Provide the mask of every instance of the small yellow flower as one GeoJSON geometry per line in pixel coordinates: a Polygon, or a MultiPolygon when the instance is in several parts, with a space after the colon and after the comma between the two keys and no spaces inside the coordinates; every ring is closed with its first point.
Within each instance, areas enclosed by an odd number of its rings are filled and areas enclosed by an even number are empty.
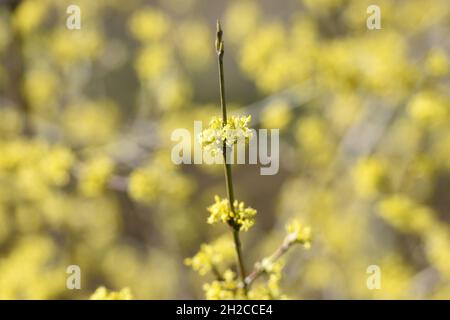
{"type": "Polygon", "coordinates": [[[425,67],[428,72],[433,76],[442,76],[448,74],[448,72],[450,68],[450,64],[448,55],[444,50],[440,49],[433,49],[429,53],[425,62],[425,67]]]}
{"type": "Polygon", "coordinates": [[[228,199],[222,199],[216,195],[215,198],[215,203],[206,209],[211,213],[207,221],[209,224],[213,224],[219,222],[227,223],[230,222],[237,225],[241,231],[248,231],[250,227],[252,227],[254,223],[254,217],[257,213],[256,210],[250,207],[245,207],[244,202],[238,202],[236,199],[233,204],[233,212],[230,208],[228,199]]]}
{"type": "Polygon", "coordinates": [[[287,232],[296,236],[295,241],[301,244],[307,249],[311,248],[312,235],[310,226],[306,226],[297,220],[292,220],[286,227],[287,232]]]}
{"type": "Polygon", "coordinates": [[[104,286],[100,287],[91,295],[90,299],[93,300],[131,300],[134,298],[133,297],[129,288],[124,288],[119,291],[110,291],[104,287],[102,287],[104,286]]]}
{"type": "Polygon", "coordinates": [[[382,191],[386,184],[387,177],[386,168],[383,162],[373,157],[368,158],[363,158],[358,161],[355,166],[353,172],[353,178],[357,192],[364,197],[368,198],[373,197],[377,195],[382,191]]]}
{"type": "Polygon", "coordinates": [[[129,22],[129,28],[133,36],[140,41],[144,42],[149,41],[155,41],[159,40],[168,32],[170,25],[169,21],[167,17],[163,12],[150,8],[146,8],[140,10],[133,14],[129,22]]]}
{"type": "Polygon", "coordinates": [[[82,165],[80,172],[80,176],[79,187],[80,191],[86,196],[92,197],[97,196],[101,194],[105,188],[113,172],[114,168],[114,164],[112,160],[105,156],[101,156],[89,160],[89,161],[82,165]]]}
{"type": "Polygon", "coordinates": [[[196,271],[201,275],[205,275],[213,269],[217,270],[221,264],[227,263],[233,261],[235,253],[233,244],[231,240],[228,236],[222,236],[210,244],[202,244],[199,251],[191,258],[186,258],[184,262],[188,266],[192,267],[192,269],[196,271]]]}
{"type": "Polygon", "coordinates": [[[242,141],[247,142],[251,139],[253,135],[251,130],[247,127],[251,119],[251,116],[231,116],[227,121],[226,125],[223,125],[223,118],[213,117],[209,124],[209,127],[202,132],[199,137],[199,141],[203,147],[213,155],[222,152],[224,141],[228,147],[232,147],[233,145],[242,141]]]}

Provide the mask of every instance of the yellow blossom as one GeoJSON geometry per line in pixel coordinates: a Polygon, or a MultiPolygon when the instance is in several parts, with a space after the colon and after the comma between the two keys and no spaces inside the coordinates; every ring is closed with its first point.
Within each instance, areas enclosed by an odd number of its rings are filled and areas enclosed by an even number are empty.
{"type": "Polygon", "coordinates": [[[91,296],[90,299],[93,300],[131,300],[134,298],[133,297],[129,288],[124,288],[119,291],[110,291],[104,287],[103,286],[98,288],[97,289],[91,296]]]}
{"type": "Polygon", "coordinates": [[[250,227],[252,227],[254,223],[254,217],[256,214],[256,210],[250,207],[245,207],[244,202],[239,202],[235,199],[233,206],[233,212],[230,208],[228,199],[222,199],[216,195],[215,198],[215,203],[208,208],[210,215],[207,221],[210,225],[218,222],[229,223],[233,225],[237,225],[241,231],[248,231],[250,227]]]}

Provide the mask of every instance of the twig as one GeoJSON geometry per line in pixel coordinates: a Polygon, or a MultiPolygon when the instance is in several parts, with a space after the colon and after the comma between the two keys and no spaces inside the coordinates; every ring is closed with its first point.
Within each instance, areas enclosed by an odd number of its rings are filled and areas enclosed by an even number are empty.
{"type": "Polygon", "coordinates": [[[297,233],[290,233],[284,238],[283,242],[272,255],[266,258],[255,264],[255,268],[245,279],[245,284],[248,288],[257,278],[265,272],[265,266],[268,264],[272,264],[282,257],[297,240],[297,233]]]}
{"type": "MultiPolygon", "coordinates": [[[[227,115],[225,95],[224,75],[223,66],[224,45],[222,38],[223,33],[219,21],[217,21],[216,46],[216,51],[218,59],[220,94],[220,98],[222,114],[223,126],[227,125],[227,115]]],[[[238,264],[240,272],[240,276],[242,281],[245,295],[247,295],[247,286],[245,282],[246,275],[245,268],[243,261],[241,244],[239,234],[239,226],[231,220],[230,225],[233,229],[233,236],[237,257],[238,264]]],[[[234,204],[234,194],[232,178],[231,164],[227,162],[227,157],[228,149],[227,151],[226,141],[224,141],[223,148],[224,167],[228,200],[229,202],[231,212],[235,215],[234,204]]]]}

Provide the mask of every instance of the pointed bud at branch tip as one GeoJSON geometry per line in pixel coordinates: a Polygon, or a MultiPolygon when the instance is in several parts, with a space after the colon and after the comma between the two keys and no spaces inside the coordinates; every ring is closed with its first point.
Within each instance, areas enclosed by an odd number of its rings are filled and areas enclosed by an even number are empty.
{"type": "Polygon", "coordinates": [[[220,22],[221,21],[217,20],[217,29],[215,45],[216,47],[216,51],[217,55],[223,55],[224,51],[224,47],[222,37],[223,32],[221,28],[220,22]]]}
{"type": "Polygon", "coordinates": [[[222,31],[220,21],[218,18],[216,23],[217,29],[217,34],[222,34],[222,31]]]}

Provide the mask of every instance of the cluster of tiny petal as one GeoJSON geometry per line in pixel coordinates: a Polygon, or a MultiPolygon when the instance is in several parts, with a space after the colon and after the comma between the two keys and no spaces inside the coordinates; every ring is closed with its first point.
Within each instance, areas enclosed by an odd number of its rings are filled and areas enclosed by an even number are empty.
{"type": "Polygon", "coordinates": [[[287,232],[290,234],[295,235],[295,241],[301,244],[305,247],[303,248],[309,249],[311,246],[311,242],[312,238],[311,229],[309,226],[306,226],[297,220],[293,220],[293,221],[289,223],[286,227],[287,232]]]}
{"type": "Polygon", "coordinates": [[[254,224],[254,217],[256,214],[256,210],[250,207],[245,207],[244,202],[238,202],[236,199],[233,204],[233,212],[230,208],[228,199],[222,199],[215,195],[215,203],[206,209],[211,213],[207,221],[209,224],[213,224],[219,222],[227,223],[231,222],[235,225],[239,226],[239,231],[248,231],[254,224]]]}
{"type": "Polygon", "coordinates": [[[205,293],[206,299],[211,300],[220,300],[243,299],[244,295],[242,288],[240,288],[236,273],[228,269],[223,273],[222,279],[214,281],[210,283],[206,283],[203,287],[205,293]]]}
{"type": "Polygon", "coordinates": [[[231,147],[238,142],[248,142],[252,137],[252,131],[248,128],[248,124],[251,120],[251,116],[232,116],[227,119],[227,122],[224,126],[222,118],[213,117],[209,124],[208,128],[202,131],[199,136],[199,141],[204,149],[210,152],[214,155],[222,151],[225,142],[227,146],[231,147]]]}
{"type": "Polygon", "coordinates": [[[119,291],[110,291],[104,287],[100,287],[91,295],[90,299],[93,300],[132,300],[133,296],[129,288],[124,288],[119,291]]]}
{"type": "Polygon", "coordinates": [[[191,267],[201,275],[205,275],[213,269],[218,270],[219,266],[230,261],[234,258],[234,247],[232,243],[229,238],[224,236],[219,238],[210,244],[202,244],[200,250],[191,258],[185,259],[185,264],[191,267]]]}

